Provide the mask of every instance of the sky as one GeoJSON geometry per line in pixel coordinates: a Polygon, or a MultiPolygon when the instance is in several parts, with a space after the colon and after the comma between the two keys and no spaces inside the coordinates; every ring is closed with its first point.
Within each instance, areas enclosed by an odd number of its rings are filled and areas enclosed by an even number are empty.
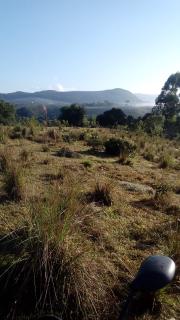
{"type": "Polygon", "coordinates": [[[135,93],[151,93],[158,94],[169,75],[180,70],[180,0],[0,0],[0,93],[19,91],[34,91],[54,89],[62,91],[73,90],[102,90],[116,88],[121,88],[129,90],[135,93]]]}

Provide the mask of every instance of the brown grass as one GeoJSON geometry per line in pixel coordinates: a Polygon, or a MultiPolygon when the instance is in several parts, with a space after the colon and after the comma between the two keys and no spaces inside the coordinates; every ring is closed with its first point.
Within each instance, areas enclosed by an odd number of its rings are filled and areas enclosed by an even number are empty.
{"type": "MultiPolygon", "coordinates": [[[[126,131],[113,129],[79,129],[62,127],[60,133],[72,139],[71,150],[81,154],[82,158],[71,158],[57,157],[56,152],[64,147],[68,147],[69,142],[53,141],[50,148],[43,152],[44,138],[48,136],[47,131],[52,130],[43,128],[36,132],[34,139],[41,144],[25,139],[19,141],[15,139],[9,140],[5,151],[4,146],[0,145],[0,155],[1,166],[0,179],[1,195],[4,189],[3,184],[5,180],[9,197],[7,202],[0,201],[0,284],[1,288],[0,299],[0,317],[14,319],[25,316],[36,315],[46,312],[54,312],[62,316],[63,320],[71,319],[90,320],[100,319],[114,320],[118,319],[119,311],[128,293],[128,286],[136,273],[143,259],[152,254],[166,254],[172,257],[179,268],[179,234],[178,209],[180,204],[178,190],[179,171],[174,167],[163,170],[158,167],[158,163],[144,160],[141,153],[144,147],[153,151],[158,159],[158,148],[164,148],[168,142],[161,138],[152,138],[145,136],[141,145],[142,135],[131,133],[131,138],[126,131]],[[90,136],[97,134],[103,141],[113,136],[131,140],[140,146],[137,156],[132,167],[121,165],[115,159],[100,153],[89,153],[89,149],[84,140],[86,135],[90,136]],[[118,181],[127,181],[152,186],[156,192],[154,199],[151,195],[124,190],[118,181]],[[27,155],[21,157],[22,150],[32,153],[33,159],[30,166],[23,166],[23,160],[27,155]],[[88,171],[84,164],[89,163],[93,164],[88,171]],[[91,202],[87,202],[86,194],[91,194],[91,202]],[[15,186],[16,194],[11,193],[15,186]],[[175,211],[167,212],[173,207],[175,211]]],[[[174,317],[178,318],[179,307],[178,300],[179,270],[174,283],[156,298],[160,306],[160,312],[146,313],[138,319],[162,319],[174,317]]],[[[168,141],[170,148],[178,147],[172,143],[168,141]]],[[[132,320],[137,317],[133,313],[132,320]]]]}

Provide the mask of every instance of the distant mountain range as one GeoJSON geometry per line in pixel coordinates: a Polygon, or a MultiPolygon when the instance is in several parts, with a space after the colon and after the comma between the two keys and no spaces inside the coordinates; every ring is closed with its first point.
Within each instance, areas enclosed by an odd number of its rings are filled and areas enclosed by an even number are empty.
{"type": "Polygon", "coordinates": [[[76,91],[62,92],[51,90],[41,91],[32,93],[22,92],[17,92],[5,94],[0,94],[0,99],[15,103],[15,104],[32,103],[43,103],[47,105],[57,103],[60,105],[75,103],[81,103],[79,104],[88,103],[97,103],[107,101],[112,103],[123,104],[127,103],[133,105],[141,103],[141,100],[135,95],[128,90],[120,89],[111,89],[113,90],[93,91],[76,91]]]}
{"type": "Polygon", "coordinates": [[[154,104],[155,96],[151,95],[137,94],[137,95],[127,90],[117,88],[117,89],[98,91],[70,91],[62,92],[51,90],[41,91],[32,93],[17,91],[19,92],[8,93],[4,94],[0,92],[0,100],[4,100],[8,102],[13,103],[17,109],[24,107],[30,110],[37,117],[42,111],[42,105],[47,106],[48,110],[55,118],[59,112],[59,108],[63,106],[72,104],[73,103],[83,104],[84,105],[88,115],[97,115],[113,107],[120,108],[128,115],[133,115],[134,117],[143,116],[147,112],[149,112],[151,108],[154,104]]]}

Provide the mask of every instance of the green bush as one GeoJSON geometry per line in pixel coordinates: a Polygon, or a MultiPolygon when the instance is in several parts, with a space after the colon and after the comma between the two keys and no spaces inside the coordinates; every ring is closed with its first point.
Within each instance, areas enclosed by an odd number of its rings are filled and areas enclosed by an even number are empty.
{"type": "Polygon", "coordinates": [[[129,141],[115,138],[112,138],[108,140],[104,143],[106,153],[109,155],[123,157],[121,158],[126,158],[130,157],[134,155],[137,148],[136,145],[129,141]]]}

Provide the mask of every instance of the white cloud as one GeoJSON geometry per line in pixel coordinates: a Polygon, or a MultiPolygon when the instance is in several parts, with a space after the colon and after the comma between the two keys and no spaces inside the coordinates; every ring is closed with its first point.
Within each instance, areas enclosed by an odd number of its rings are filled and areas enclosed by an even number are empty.
{"type": "Polygon", "coordinates": [[[69,91],[73,91],[77,89],[73,88],[66,88],[60,83],[55,83],[57,84],[50,85],[48,89],[51,90],[55,90],[60,92],[69,91]]]}

